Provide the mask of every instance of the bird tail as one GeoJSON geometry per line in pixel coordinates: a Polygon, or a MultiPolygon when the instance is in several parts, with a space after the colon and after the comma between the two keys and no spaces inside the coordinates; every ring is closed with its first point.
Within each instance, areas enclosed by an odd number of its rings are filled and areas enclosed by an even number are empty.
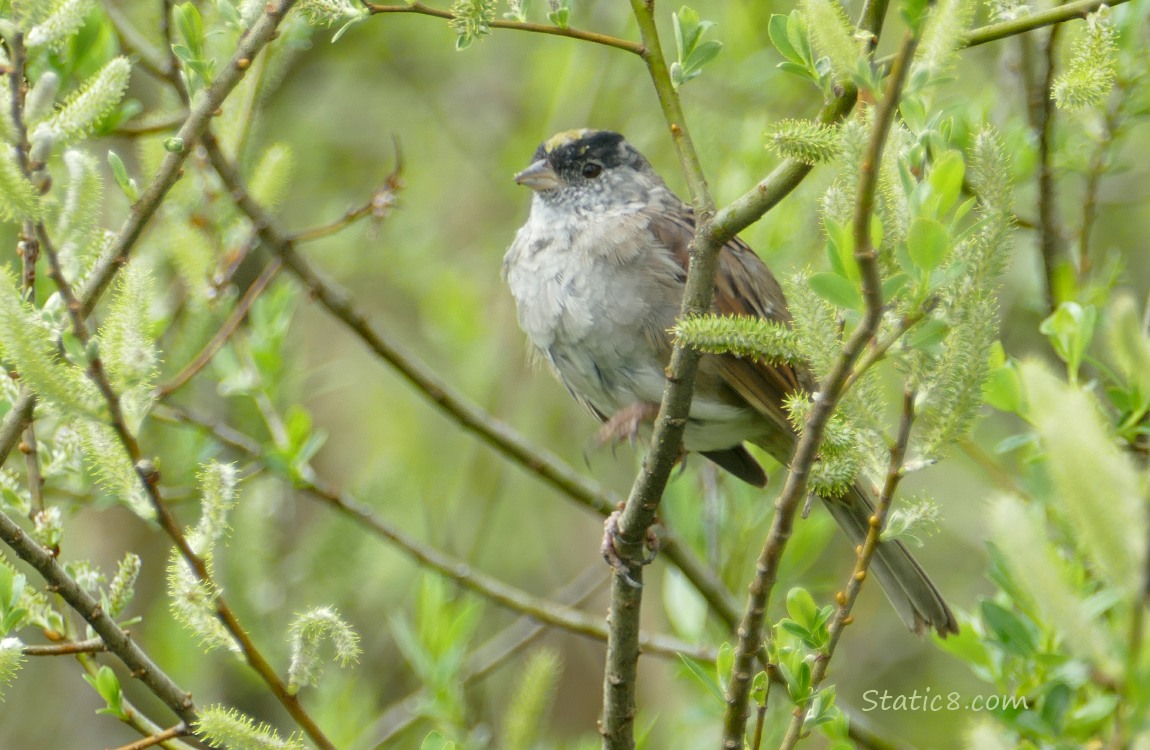
{"type": "MultiPolygon", "coordinates": [[[[935,585],[904,544],[899,541],[887,541],[879,544],[869,568],[904,623],[917,634],[922,634],[926,628],[934,628],[941,637],[958,632],[959,628],[955,617],[935,585]]],[[[833,517],[855,545],[862,544],[869,528],[869,520],[873,513],[873,507],[865,491],[856,484],[843,498],[823,499],[833,517]]]]}

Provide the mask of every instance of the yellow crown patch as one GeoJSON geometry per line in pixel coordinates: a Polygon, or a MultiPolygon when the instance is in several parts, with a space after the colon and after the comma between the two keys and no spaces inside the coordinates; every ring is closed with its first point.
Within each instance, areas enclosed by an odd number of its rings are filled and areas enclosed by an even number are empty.
{"type": "Polygon", "coordinates": [[[545,152],[549,153],[567,144],[584,138],[597,131],[590,129],[577,129],[560,132],[554,135],[544,143],[545,152]]]}

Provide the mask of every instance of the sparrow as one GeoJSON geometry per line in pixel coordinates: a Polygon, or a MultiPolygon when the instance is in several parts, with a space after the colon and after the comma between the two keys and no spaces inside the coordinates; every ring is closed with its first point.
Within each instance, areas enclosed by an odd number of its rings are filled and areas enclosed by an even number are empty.
{"type": "MultiPolygon", "coordinates": [[[[665,370],[674,344],[670,332],[680,311],[689,261],[688,246],[695,232],[693,211],[668,188],[646,159],[617,132],[585,129],[561,132],[539,145],[529,166],[513,178],[533,191],[529,216],[505,255],[502,274],[516,303],[518,322],[533,348],[574,398],[612,432],[626,432],[654,419],[666,384],[665,370]]],[[[729,355],[702,355],[683,441],[685,451],[699,453],[739,479],[762,488],[768,477],[744,444],[757,445],[786,467],[798,439],[783,405],[789,393],[815,391],[814,376],[802,365],[766,362],[729,355]]],[[[917,634],[932,628],[941,636],[958,632],[958,623],[934,583],[900,541],[882,541],[869,568],[904,623],[917,634]]],[[[712,310],[717,314],[754,316],[790,325],[791,320],[783,290],[762,259],[737,237],[721,247],[712,310]]],[[[841,497],[821,499],[854,545],[863,543],[873,509],[868,490],[858,482],[841,497]]]]}

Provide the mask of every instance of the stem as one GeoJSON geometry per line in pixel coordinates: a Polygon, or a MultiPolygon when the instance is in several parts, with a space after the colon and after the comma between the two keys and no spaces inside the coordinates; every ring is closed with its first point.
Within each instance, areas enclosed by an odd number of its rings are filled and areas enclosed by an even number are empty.
{"type": "Polygon", "coordinates": [[[74,655],[84,653],[95,653],[104,652],[109,649],[101,638],[93,638],[81,641],[72,641],[64,643],[34,646],[25,646],[21,649],[23,654],[27,656],[47,656],[74,655]]]}
{"type": "Polygon", "coordinates": [[[800,436],[786,483],[776,505],[775,517],[759,558],[737,644],[735,664],[727,689],[723,747],[729,750],[742,747],[749,710],[749,693],[753,675],[753,660],[762,645],[766,611],[778,574],[779,561],[792,532],[794,517],[805,495],[809,472],[815,460],[825,427],[843,391],[854,364],[877,334],[882,312],[881,284],[875,251],[870,242],[869,223],[873,208],[882,154],[917,41],[909,31],[905,36],[892,66],[886,92],[876,111],[870,140],[861,164],[854,218],[855,257],[859,265],[866,308],[862,321],[846,343],[835,366],[820,385],[810,414],[800,436]]]}
{"type": "MultiPolygon", "coordinates": [[[[523,22],[496,18],[489,23],[490,28],[508,29],[560,36],[616,48],[641,56],[645,54],[645,49],[642,44],[597,33],[539,23],[523,22]]],[[[407,5],[381,5],[365,2],[364,5],[371,14],[400,13],[411,13],[435,17],[452,21],[456,16],[449,11],[432,8],[418,1],[407,5]]]]}
{"type": "Polygon", "coordinates": [[[190,694],[174,683],[103,609],[98,601],[67,574],[51,553],[26,534],[7,514],[0,512],[0,538],[23,560],[34,568],[43,578],[92,628],[111,652],[117,655],[134,677],[138,679],[181,719],[191,725],[196,721],[197,713],[190,694]]]}
{"type": "MultiPolygon", "coordinates": [[[[890,459],[885,484],[869,522],[867,535],[857,555],[855,566],[844,593],[836,597],[840,603],[828,631],[829,640],[824,650],[816,660],[811,673],[812,693],[821,684],[845,627],[852,622],[851,611],[866,578],[869,566],[877,549],[893,498],[903,474],[903,465],[914,419],[914,392],[908,390],[904,392],[902,416],[898,436],[890,449],[890,459]]],[[[807,701],[794,710],[788,729],[780,746],[780,750],[791,750],[800,739],[805,719],[811,700],[807,701]]]]}
{"type": "MultiPolygon", "coordinates": [[[[622,569],[613,577],[608,621],[610,625],[603,686],[603,710],[599,728],[605,750],[631,750],[634,746],[634,735],[642,571],[645,537],[656,517],[658,506],[672,468],[678,461],[701,353],[680,342],[674,346],[667,372],[667,382],[650,446],[618,521],[618,534],[612,537],[622,569]]],[[[690,247],[690,261],[680,315],[700,314],[710,308],[722,241],[715,241],[705,230],[714,214],[714,206],[662,53],[652,5],[642,0],[631,0],[631,6],[647,51],[644,58],[669,129],[677,149],[694,206],[697,228],[690,247]]]]}

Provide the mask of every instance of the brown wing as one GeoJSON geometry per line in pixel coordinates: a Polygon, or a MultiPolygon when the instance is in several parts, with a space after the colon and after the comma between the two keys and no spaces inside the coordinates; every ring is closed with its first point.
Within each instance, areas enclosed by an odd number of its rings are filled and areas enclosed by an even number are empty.
{"type": "MultiPolygon", "coordinates": [[[[787,462],[793,442],[793,434],[782,406],[783,397],[801,387],[808,387],[809,376],[806,370],[783,363],[771,363],[730,355],[708,356],[700,363],[700,378],[716,377],[741,399],[773,422],[778,429],[778,445],[763,443],[779,462],[787,462]]],[[[721,248],[713,308],[719,314],[754,316],[790,324],[790,316],[781,287],[763,261],[740,239],[734,238],[721,248]]],[[[670,211],[651,216],[650,229],[659,240],[685,270],[689,261],[688,246],[694,234],[694,222],[690,215],[672,215],[670,211]]]]}

